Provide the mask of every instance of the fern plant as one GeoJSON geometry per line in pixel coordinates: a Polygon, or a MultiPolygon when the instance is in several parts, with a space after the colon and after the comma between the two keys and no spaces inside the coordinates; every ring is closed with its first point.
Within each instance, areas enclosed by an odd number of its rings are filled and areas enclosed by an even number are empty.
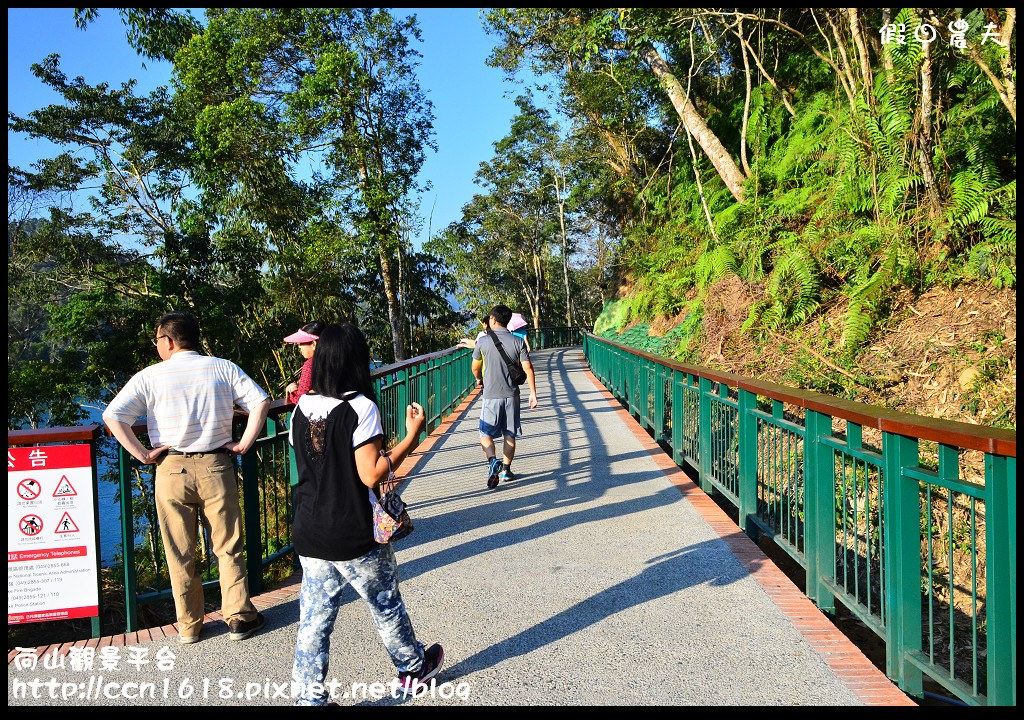
{"type": "Polygon", "coordinates": [[[794,235],[790,234],[783,239],[771,273],[765,286],[766,298],[754,304],[741,328],[742,333],[757,328],[776,330],[805,323],[820,305],[820,273],[818,264],[808,248],[794,235]]]}
{"type": "Polygon", "coordinates": [[[732,249],[728,243],[722,243],[713,248],[700,253],[694,266],[693,271],[699,291],[706,291],[709,287],[728,274],[736,274],[738,268],[736,258],[732,249]]]}
{"type": "MultiPolygon", "coordinates": [[[[866,341],[877,322],[887,309],[896,287],[909,285],[917,269],[918,259],[916,251],[906,240],[890,229],[891,234],[876,270],[871,271],[872,264],[865,263],[855,277],[848,292],[850,302],[844,317],[842,343],[843,355],[848,358],[853,357],[866,341]]],[[[887,232],[884,228],[872,232],[887,232]]]]}

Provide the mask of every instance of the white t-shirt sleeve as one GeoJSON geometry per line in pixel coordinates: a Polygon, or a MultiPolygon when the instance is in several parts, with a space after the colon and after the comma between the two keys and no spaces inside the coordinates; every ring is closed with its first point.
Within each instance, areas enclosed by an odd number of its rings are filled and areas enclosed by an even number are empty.
{"type": "Polygon", "coordinates": [[[377,405],[364,396],[360,395],[353,399],[352,404],[358,415],[359,421],[353,433],[352,444],[353,450],[383,435],[381,416],[377,405]]]}
{"type": "Polygon", "coordinates": [[[131,425],[135,423],[139,418],[147,414],[147,405],[142,372],[135,374],[112,400],[101,415],[131,425]]]}
{"type": "Polygon", "coordinates": [[[251,413],[270,396],[236,365],[231,363],[230,368],[233,375],[232,383],[234,395],[233,399],[236,404],[251,413]]]}

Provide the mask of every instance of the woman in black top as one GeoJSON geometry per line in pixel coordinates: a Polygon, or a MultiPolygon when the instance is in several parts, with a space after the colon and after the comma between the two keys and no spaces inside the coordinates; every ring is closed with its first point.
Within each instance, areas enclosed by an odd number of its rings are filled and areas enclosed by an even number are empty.
{"type": "Polygon", "coordinates": [[[392,684],[393,694],[415,692],[417,686],[435,676],[443,661],[443,650],[437,643],[426,649],[416,638],[398,588],[397,565],[391,544],[381,545],[373,539],[371,493],[388,475],[391,467],[401,464],[415,444],[425,422],[423,408],[415,403],[406,408],[406,436],[388,453],[383,452],[384,434],[369,372],[369,350],[362,332],[347,322],[324,327],[313,358],[311,390],[302,396],[293,412],[290,432],[299,479],[293,491],[295,510],[293,539],[303,570],[300,598],[300,620],[292,675],[297,691],[297,705],[323,705],[328,698],[324,684],[328,668],[330,638],[345,583],[351,584],[368,605],[384,645],[400,674],[392,684]]]}

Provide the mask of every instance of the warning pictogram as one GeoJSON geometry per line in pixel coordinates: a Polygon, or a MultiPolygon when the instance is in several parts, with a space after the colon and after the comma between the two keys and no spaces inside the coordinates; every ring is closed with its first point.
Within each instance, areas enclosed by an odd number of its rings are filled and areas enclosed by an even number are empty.
{"type": "Polygon", "coordinates": [[[35,479],[27,478],[18,483],[17,490],[19,497],[25,500],[32,500],[37,498],[41,492],[41,486],[35,479]]]}
{"type": "Polygon", "coordinates": [[[54,491],[52,495],[54,497],[68,497],[75,496],[78,494],[74,487],[71,484],[66,475],[61,477],[61,479],[54,491]]]}
{"type": "Polygon", "coordinates": [[[80,532],[78,527],[71,518],[67,511],[66,513],[65,511],[54,532],[57,533],[67,533],[80,532]]]}
{"type": "Polygon", "coordinates": [[[30,536],[34,536],[39,534],[43,528],[43,524],[41,518],[36,515],[30,515],[23,516],[19,522],[19,530],[25,535],[30,536]]]}

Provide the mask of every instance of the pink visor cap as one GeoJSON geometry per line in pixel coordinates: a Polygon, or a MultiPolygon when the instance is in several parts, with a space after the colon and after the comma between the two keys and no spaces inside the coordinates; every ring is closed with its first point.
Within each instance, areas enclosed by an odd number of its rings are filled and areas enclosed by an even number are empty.
{"type": "Polygon", "coordinates": [[[507,330],[511,332],[527,326],[527,322],[521,313],[513,313],[506,327],[507,330]]]}
{"type": "Polygon", "coordinates": [[[284,338],[284,342],[291,343],[304,343],[318,341],[319,336],[311,334],[301,329],[296,332],[284,338]]]}

